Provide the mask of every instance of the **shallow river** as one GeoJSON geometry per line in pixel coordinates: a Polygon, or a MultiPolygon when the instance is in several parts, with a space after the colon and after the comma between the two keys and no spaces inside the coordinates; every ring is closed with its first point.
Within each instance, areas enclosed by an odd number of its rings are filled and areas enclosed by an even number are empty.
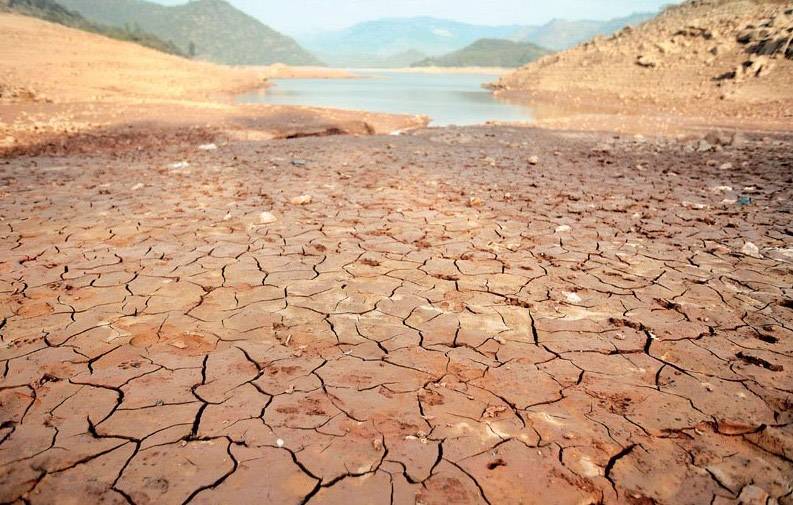
{"type": "Polygon", "coordinates": [[[491,74],[434,74],[379,71],[361,71],[361,79],[283,79],[275,81],[275,85],[264,92],[249,93],[239,97],[239,101],[246,103],[263,103],[285,105],[300,105],[337,108],[389,113],[430,115],[434,126],[479,124],[489,121],[531,121],[531,113],[529,109],[495,99],[488,90],[482,88],[483,83],[495,81],[499,76],[491,74]]]}

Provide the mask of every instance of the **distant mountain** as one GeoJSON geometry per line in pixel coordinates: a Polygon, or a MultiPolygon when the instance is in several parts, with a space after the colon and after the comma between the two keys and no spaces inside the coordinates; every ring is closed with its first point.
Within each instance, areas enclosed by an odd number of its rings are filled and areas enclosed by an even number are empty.
{"type": "Polygon", "coordinates": [[[78,12],[88,19],[96,22],[118,27],[136,27],[172,42],[182,51],[194,57],[219,63],[243,65],[260,65],[276,63],[299,65],[316,65],[322,63],[292,39],[273,30],[252,17],[238,10],[223,0],[194,0],[181,5],[165,6],[142,0],[57,0],[63,5],[78,12]]]}
{"type": "Polygon", "coordinates": [[[561,50],[574,46],[597,35],[608,35],[628,25],[638,24],[655,16],[653,14],[644,13],[605,21],[576,21],[554,20],[542,26],[529,26],[513,25],[495,26],[477,25],[429,17],[401,18],[386,18],[360,23],[344,30],[324,32],[299,37],[301,43],[331,65],[356,67],[367,66],[401,66],[384,64],[383,60],[395,55],[410,51],[423,53],[429,57],[441,56],[464,48],[481,39],[507,39],[517,42],[529,42],[548,49],[561,50]]]}
{"type": "Polygon", "coordinates": [[[574,21],[555,19],[544,25],[523,27],[512,34],[509,38],[516,41],[533,43],[554,50],[563,50],[571,48],[598,35],[609,35],[618,31],[626,26],[636,25],[653,18],[656,14],[648,13],[638,13],[630,16],[603,21],[589,20],[582,20],[574,21]]]}
{"type": "Polygon", "coordinates": [[[466,67],[476,66],[485,67],[519,67],[535,60],[551,52],[532,43],[510,41],[501,39],[480,39],[462,49],[443,56],[427,58],[416,63],[412,66],[466,67]]]}
{"type": "MultiPolygon", "coordinates": [[[[361,23],[340,31],[324,32],[311,36],[303,36],[300,41],[330,64],[338,66],[376,66],[379,59],[392,56],[409,51],[422,53],[429,56],[436,56],[460,49],[481,38],[508,38],[520,28],[520,26],[490,26],[476,25],[429,17],[416,17],[414,18],[387,18],[361,23]]],[[[414,63],[416,59],[403,64],[414,63]]]]}
{"type": "Polygon", "coordinates": [[[157,37],[141,30],[127,27],[122,28],[104,25],[89,21],[78,13],[65,8],[53,0],[0,0],[0,12],[13,12],[42,19],[69,27],[102,35],[119,40],[127,41],[164,52],[181,56],[186,56],[173,43],[164,41],[157,37]]]}

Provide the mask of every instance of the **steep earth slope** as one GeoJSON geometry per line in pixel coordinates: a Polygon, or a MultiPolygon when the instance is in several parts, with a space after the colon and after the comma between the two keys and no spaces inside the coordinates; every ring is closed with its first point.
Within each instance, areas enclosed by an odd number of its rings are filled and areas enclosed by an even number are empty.
{"type": "Polygon", "coordinates": [[[299,65],[316,65],[322,63],[292,39],[279,33],[235,8],[223,0],[197,0],[176,6],[164,6],[141,0],[61,0],[62,4],[79,12],[88,19],[114,26],[138,26],[147,31],[174,43],[183,51],[198,58],[219,63],[243,65],[260,65],[276,63],[299,65]]]}
{"type": "Polygon", "coordinates": [[[481,39],[460,50],[442,56],[429,58],[417,62],[412,66],[467,67],[519,67],[535,60],[549,53],[549,51],[532,43],[514,41],[499,39],[481,39]]]}
{"type": "Polygon", "coordinates": [[[668,8],[655,19],[633,29],[627,28],[608,38],[600,37],[573,49],[543,58],[501,78],[494,86],[499,96],[523,101],[550,100],[588,110],[603,110],[625,114],[654,114],[668,116],[698,116],[709,121],[722,120],[730,124],[748,121],[778,122],[782,126],[793,123],[793,43],[793,2],[734,0],[690,0],[680,5],[668,8]]]}

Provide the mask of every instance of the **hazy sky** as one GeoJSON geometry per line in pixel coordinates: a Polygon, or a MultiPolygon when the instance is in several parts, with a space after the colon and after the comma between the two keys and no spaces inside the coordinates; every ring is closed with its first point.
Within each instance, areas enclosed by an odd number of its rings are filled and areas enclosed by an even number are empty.
{"type": "MultiPolygon", "coordinates": [[[[363,21],[383,17],[432,16],[479,24],[541,24],[553,18],[580,19],[604,19],[626,15],[636,12],[654,11],[676,0],[285,0],[229,0],[233,5],[278,30],[289,33],[306,33],[318,28],[329,29],[341,28],[363,21]]],[[[182,4],[186,0],[154,0],[164,4],[182,4]]]]}

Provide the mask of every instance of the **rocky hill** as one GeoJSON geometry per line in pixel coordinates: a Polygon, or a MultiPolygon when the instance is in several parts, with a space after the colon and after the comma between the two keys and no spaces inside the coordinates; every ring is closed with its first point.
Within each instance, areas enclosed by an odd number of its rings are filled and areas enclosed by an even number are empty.
{"type": "Polygon", "coordinates": [[[573,49],[545,57],[503,77],[493,86],[501,96],[519,99],[540,97],[592,105],[610,103],[621,113],[651,109],[661,113],[673,115],[683,111],[699,113],[704,117],[719,113],[727,119],[761,117],[793,120],[793,9],[793,2],[774,0],[688,0],[680,5],[668,8],[654,19],[635,28],[626,28],[610,37],[598,37],[573,49]]]}
{"type": "Polygon", "coordinates": [[[182,5],[165,6],[142,0],[58,0],[66,7],[77,11],[89,20],[118,27],[138,27],[159,37],[172,41],[184,52],[197,58],[218,63],[241,65],[263,65],[275,63],[283,63],[295,65],[317,65],[322,63],[291,38],[279,33],[235,8],[223,0],[193,0],[182,5]]]}
{"type": "Polygon", "coordinates": [[[109,26],[89,21],[77,12],[65,8],[53,0],[0,0],[0,12],[10,12],[35,17],[72,28],[95,33],[119,40],[134,42],[140,45],[171,54],[185,56],[183,52],[171,42],[163,40],[138,28],[109,26]]]}
{"type": "Polygon", "coordinates": [[[519,67],[535,60],[549,53],[549,51],[532,43],[523,43],[500,39],[481,39],[466,47],[440,57],[428,58],[413,64],[417,67],[426,66],[449,67],[519,67]]]}

